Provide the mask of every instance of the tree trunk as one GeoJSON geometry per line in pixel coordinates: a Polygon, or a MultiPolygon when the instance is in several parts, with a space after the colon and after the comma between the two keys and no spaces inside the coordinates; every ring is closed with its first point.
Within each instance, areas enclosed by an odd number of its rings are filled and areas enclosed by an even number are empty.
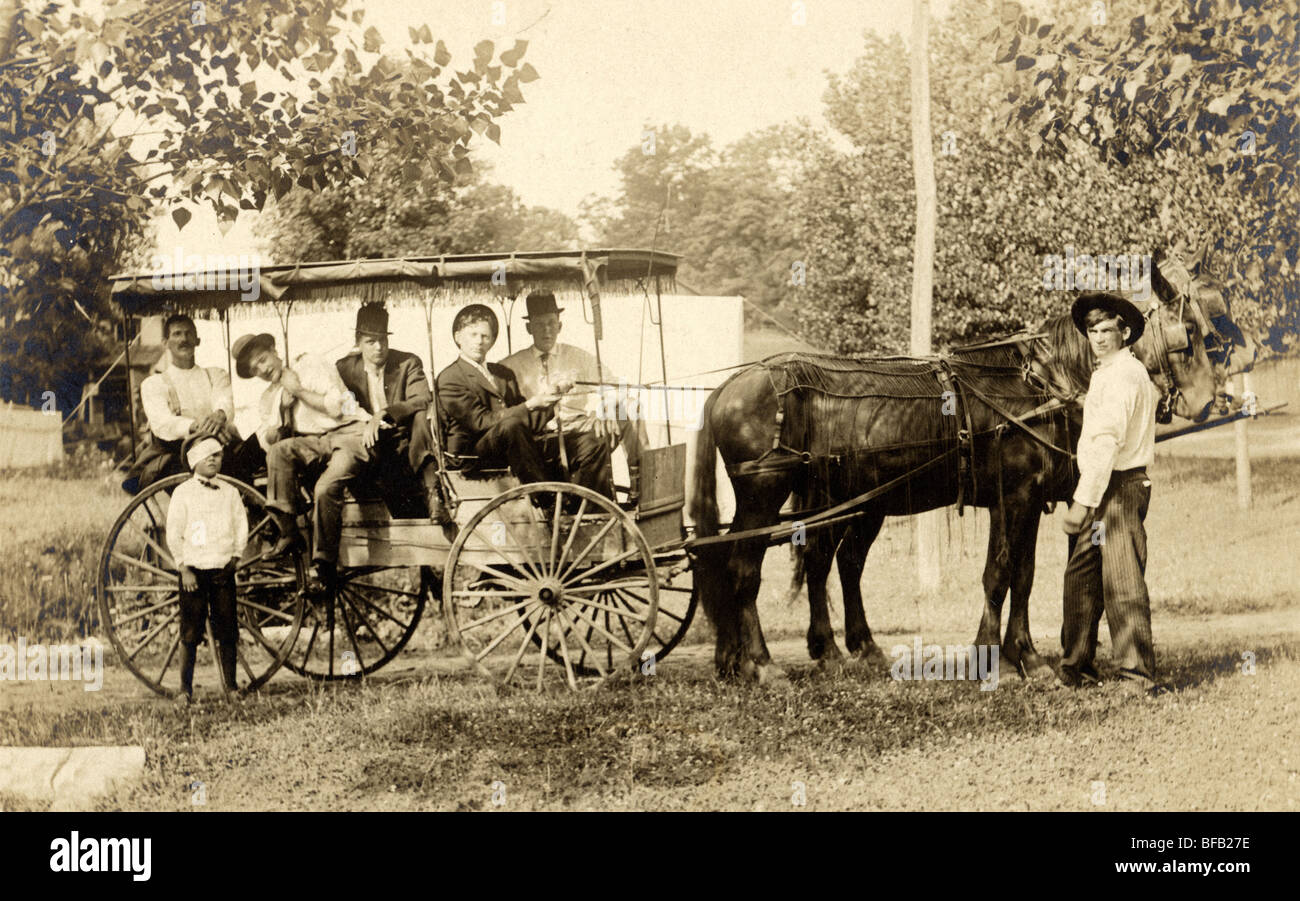
{"type": "MultiPolygon", "coordinates": [[[[932,308],[936,213],[937,202],[930,114],[930,90],[928,60],[928,32],[929,0],[913,0],[913,15],[911,60],[911,118],[912,150],[916,203],[910,335],[910,353],[915,356],[929,355],[932,350],[932,308]]],[[[939,586],[939,528],[942,511],[937,510],[914,516],[918,582],[922,589],[933,590],[939,586]]]]}

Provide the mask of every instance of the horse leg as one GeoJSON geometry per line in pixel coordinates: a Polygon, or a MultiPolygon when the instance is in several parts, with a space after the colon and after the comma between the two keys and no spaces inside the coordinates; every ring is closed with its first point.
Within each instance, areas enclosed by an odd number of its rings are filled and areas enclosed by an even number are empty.
{"type": "MultiPolygon", "coordinates": [[[[998,510],[991,505],[988,547],[983,579],[985,597],[982,615],[975,642],[977,646],[998,647],[1001,643],[1001,613],[1010,582],[1010,570],[1013,557],[1008,548],[1006,563],[1000,563],[998,558],[1002,549],[1002,538],[998,525],[998,510]]],[[[1018,667],[1018,660],[1008,659],[1004,661],[1018,667]]]]}
{"type": "Polygon", "coordinates": [[[875,642],[865,616],[861,588],[861,579],[869,549],[878,535],[883,522],[883,516],[869,512],[853,522],[839,548],[837,558],[845,611],[845,639],[848,650],[854,658],[877,664],[886,664],[889,660],[875,642]]]}
{"type": "Polygon", "coordinates": [[[1040,519],[1038,512],[1042,504],[1031,500],[1031,505],[1019,519],[1019,528],[1015,531],[1010,554],[1015,563],[1011,579],[1011,607],[1002,648],[1002,658],[1011,660],[1023,676],[1034,678],[1054,678],[1056,674],[1037,652],[1031,638],[1029,624],[1029,598],[1033,584],[1037,535],[1040,519]]]}
{"type": "Polygon", "coordinates": [[[834,551],[843,530],[843,526],[830,529],[814,530],[808,537],[808,542],[803,551],[810,615],[810,624],[807,634],[807,644],[810,658],[821,663],[834,663],[843,658],[836,645],[828,611],[827,582],[834,555],[834,551]]]}
{"type": "MultiPolygon", "coordinates": [[[[737,670],[742,676],[755,678],[760,683],[785,676],[772,662],[762,634],[756,602],[761,580],[761,565],[767,549],[767,541],[762,538],[739,541],[733,550],[726,574],[734,590],[734,605],[738,620],[739,655],[737,670]]],[[[787,480],[769,476],[754,480],[742,490],[736,489],[737,505],[730,532],[739,532],[773,526],[779,521],[779,508],[791,490],[787,480]]]]}

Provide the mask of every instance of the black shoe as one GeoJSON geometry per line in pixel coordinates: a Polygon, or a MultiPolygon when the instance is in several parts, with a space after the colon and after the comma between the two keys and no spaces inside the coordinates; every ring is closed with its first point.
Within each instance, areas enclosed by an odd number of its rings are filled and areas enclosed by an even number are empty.
{"type": "Polygon", "coordinates": [[[454,521],[442,498],[440,491],[433,489],[426,492],[426,502],[429,513],[429,519],[435,525],[445,525],[454,521]]]}

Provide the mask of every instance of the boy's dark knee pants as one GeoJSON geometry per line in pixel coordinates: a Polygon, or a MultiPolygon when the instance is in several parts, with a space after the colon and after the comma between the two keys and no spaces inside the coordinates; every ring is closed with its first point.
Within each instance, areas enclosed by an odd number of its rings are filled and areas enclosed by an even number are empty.
{"type": "Polygon", "coordinates": [[[203,641],[205,623],[210,615],[213,635],[215,641],[236,642],[238,637],[236,613],[235,578],[232,569],[195,570],[197,584],[195,592],[188,592],[182,587],[180,591],[180,610],[181,616],[180,637],[182,644],[195,647],[203,641]]]}

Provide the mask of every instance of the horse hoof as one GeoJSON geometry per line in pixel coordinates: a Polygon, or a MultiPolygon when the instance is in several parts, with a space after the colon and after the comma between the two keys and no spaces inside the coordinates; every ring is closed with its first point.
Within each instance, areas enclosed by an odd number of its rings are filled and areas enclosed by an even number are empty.
{"type": "Polygon", "coordinates": [[[867,646],[858,648],[852,652],[853,659],[868,667],[889,667],[891,662],[882,650],[874,642],[867,646]]]}
{"type": "Polygon", "coordinates": [[[756,682],[760,685],[771,687],[784,687],[790,684],[788,676],[783,669],[771,663],[754,666],[756,682]]]}
{"type": "Polygon", "coordinates": [[[1057,676],[1052,667],[1040,659],[1032,661],[1025,661],[1025,678],[1028,680],[1039,681],[1056,680],[1057,676]]]}

